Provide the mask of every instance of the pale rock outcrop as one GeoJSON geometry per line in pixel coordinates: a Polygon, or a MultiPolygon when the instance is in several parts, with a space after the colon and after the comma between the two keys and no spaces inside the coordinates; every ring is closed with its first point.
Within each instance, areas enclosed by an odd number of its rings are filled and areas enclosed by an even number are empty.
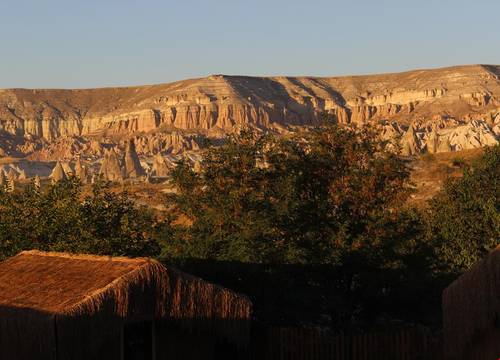
{"type": "Polygon", "coordinates": [[[18,175],[18,179],[21,180],[26,180],[27,178],[27,177],[26,173],[24,169],[20,169],[18,175]]]}
{"type": "Polygon", "coordinates": [[[453,150],[449,137],[445,137],[444,139],[440,140],[438,145],[437,150],[438,153],[445,152],[449,152],[453,150]]]}
{"type": "Polygon", "coordinates": [[[11,179],[15,181],[18,180],[18,174],[12,167],[8,170],[7,174],[7,178],[10,180],[11,179]]]}
{"type": "Polygon", "coordinates": [[[430,133],[429,133],[427,137],[426,148],[429,153],[433,154],[438,152],[439,142],[439,135],[438,135],[436,130],[432,129],[430,133]]]}
{"type": "Polygon", "coordinates": [[[66,180],[68,178],[66,173],[63,167],[59,161],[58,161],[55,166],[50,176],[50,177],[54,183],[55,182],[66,180]]]}
{"type": "Polygon", "coordinates": [[[497,67],[476,65],[391,74],[367,76],[322,78],[306,77],[249,77],[220,75],[154,86],[81,90],[77,91],[53,90],[27,90],[23,89],[5,90],[0,94],[0,129],[13,135],[38,137],[50,142],[64,136],[90,136],[106,134],[119,134],[154,131],[166,127],[195,131],[205,131],[217,127],[227,133],[244,124],[260,128],[269,128],[274,123],[285,125],[304,125],[316,123],[325,111],[333,115],[339,123],[362,123],[377,119],[395,120],[400,117],[410,121],[422,116],[430,117],[444,109],[452,116],[462,118],[484,108],[485,114],[499,104],[500,90],[498,74],[492,77],[491,73],[500,71],[497,67]]]}
{"type": "Polygon", "coordinates": [[[104,152],[103,146],[102,145],[99,141],[95,140],[91,140],[89,145],[88,148],[91,154],[99,156],[102,156],[104,152]]]}
{"type": "Polygon", "coordinates": [[[156,177],[168,177],[170,172],[170,169],[167,162],[163,156],[159,153],[153,157],[153,165],[152,167],[153,173],[156,177]]]}
{"type": "Polygon", "coordinates": [[[498,141],[496,136],[484,121],[479,121],[475,120],[467,124],[451,129],[447,131],[450,143],[454,148],[456,150],[462,150],[478,148],[484,146],[490,146],[497,145],[498,141]]]}
{"type": "Polygon", "coordinates": [[[193,165],[193,171],[197,173],[201,173],[202,169],[202,165],[200,160],[196,159],[195,158],[193,165]]]}
{"type": "Polygon", "coordinates": [[[492,131],[497,137],[498,138],[500,138],[500,112],[497,114],[496,114],[493,120],[493,124],[492,131]]]}
{"type": "Polygon", "coordinates": [[[405,134],[403,136],[401,140],[401,151],[402,155],[407,156],[414,155],[418,153],[420,148],[419,140],[415,133],[415,130],[413,124],[409,126],[409,127],[405,134]]]}
{"type": "Polygon", "coordinates": [[[117,154],[114,149],[110,149],[106,154],[101,164],[100,172],[100,176],[105,180],[110,181],[123,181],[125,177],[124,172],[117,154]]]}
{"type": "Polygon", "coordinates": [[[61,161],[61,166],[62,166],[67,177],[70,177],[75,175],[73,168],[72,168],[70,163],[66,161],[62,162],[61,161]]]}
{"type": "Polygon", "coordinates": [[[99,130],[104,131],[109,134],[143,131],[146,132],[156,129],[160,124],[160,119],[158,113],[152,109],[146,109],[132,112],[125,112],[115,115],[111,115],[85,122],[82,129],[82,134],[90,134],[99,130]]]}
{"type": "Polygon", "coordinates": [[[393,122],[389,123],[383,123],[379,129],[379,135],[381,140],[386,141],[392,141],[395,139],[399,138],[403,132],[403,131],[400,127],[396,122],[393,122]]]}
{"type": "Polygon", "coordinates": [[[76,161],[75,166],[75,176],[79,178],[82,183],[84,184],[88,183],[89,177],[89,173],[87,167],[83,165],[80,158],[79,157],[76,161]]]}

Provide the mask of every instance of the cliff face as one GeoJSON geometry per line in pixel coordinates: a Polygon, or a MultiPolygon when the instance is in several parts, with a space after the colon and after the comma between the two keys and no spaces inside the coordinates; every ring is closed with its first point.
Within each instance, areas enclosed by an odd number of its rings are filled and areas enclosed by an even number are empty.
{"type": "Polygon", "coordinates": [[[152,86],[75,90],[36,90],[16,89],[0,90],[0,135],[12,140],[1,142],[10,146],[2,152],[16,152],[27,155],[67,137],[98,137],[135,136],[139,133],[155,134],[136,141],[139,153],[164,151],[165,147],[178,148],[194,146],[191,140],[174,134],[185,132],[216,136],[235,131],[247,126],[280,130],[290,125],[304,125],[316,122],[324,111],[333,114],[340,123],[366,124],[383,121],[394,122],[405,128],[412,123],[417,131],[433,122],[444,128],[453,123],[481,120],[492,129],[496,126],[495,121],[500,110],[500,66],[474,65],[379,75],[323,78],[309,77],[252,77],[216,75],[204,78],[152,86]]]}

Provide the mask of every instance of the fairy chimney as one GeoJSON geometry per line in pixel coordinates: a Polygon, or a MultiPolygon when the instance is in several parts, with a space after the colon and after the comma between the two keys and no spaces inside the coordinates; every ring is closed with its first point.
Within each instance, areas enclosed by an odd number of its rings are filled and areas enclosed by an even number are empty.
{"type": "Polygon", "coordinates": [[[76,177],[78,177],[83,184],[87,183],[88,181],[88,171],[86,167],[82,165],[81,159],[79,158],[78,158],[75,164],[75,173],[76,177]]]}
{"type": "Polygon", "coordinates": [[[52,180],[53,183],[68,179],[65,171],[60,162],[58,161],[55,166],[50,176],[52,180]]]}
{"type": "Polygon", "coordinates": [[[124,172],[120,165],[120,161],[117,154],[114,149],[111,149],[106,155],[103,160],[101,165],[100,174],[104,180],[111,181],[122,181],[124,178],[124,172]]]}
{"type": "Polygon", "coordinates": [[[127,144],[124,161],[124,166],[125,178],[137,178],[145,175],[145,172],[140,163],[139,158],[137,154],[135,144],[133,139],[130,139],[127,144]]]}
{"type": "Polygon", "coordinates": [[[155,176],[160,177],[167,177],[169,174],[169,168],[167,163],[164,157],[159,153],[154,156],[153,161],[153,172],[155,176]]]}
{"type": "Polygon", "coordinates": [[[402,150],[402,155],[403,155],[407,156],[416,154],[418,151],[418,140],[416,136],[414,128],[412,123],[412,125],[410,125],[407,131],[403,136],[401,140],[402,150]]]}

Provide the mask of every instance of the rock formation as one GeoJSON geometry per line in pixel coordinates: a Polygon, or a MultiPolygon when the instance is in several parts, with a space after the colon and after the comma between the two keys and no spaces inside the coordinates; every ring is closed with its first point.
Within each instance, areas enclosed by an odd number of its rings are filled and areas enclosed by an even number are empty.
{"type": "Polygon", "coordinates": [[[124,174],[125,178],[138,178],[145,175],[144,169],[142,167],[138,156],[136,151],[135,146],[133,139],[128,141],[125,153],[124,162],[124,174]]]}
{"type": "Polygon", "coordinates": [[[18,173],[12,168],[11,167],[7,173],[7,177],[9,180],[12,179],[14,181],[18,180],[18,173]]]}
{"type": "Polygon", "coordinates": [[[121,165],[117,154],[114,149],[110,149],[106,154],[102,162],[100,171],[100,175],[104,180],[111,181],[124,181],[125,175],[121,165]]]}
{"type": "Polygon", "coordinates": [[[352,123],[359,124],[380,119],[388,119],[408,122],[423,117],[431,117],[445,110],[448,115],[459,119],[484,114],[499,107],[500,91],[500,66],[473,65],[382,75],[319,78],[315,77],[256,77],[219,75],[154,86],[77,90],[34,90],[18,89],[4,90],[0,95],[0,129],[8,133],[20,136],[30,136],[52,142],[61,137],[74,136],[78,137],[99,134],[119,134],[174,129],[197,131],[217,128],[230,133],[243,125],[270,129],[274,124],[289,125],[302,125],[316,122],[323,112],[329,112],[340,123],[352,123]]]}
{"type": "Polygon", "coordinates": [[[427,152],[433,154],[437,152],[438,152],[439,141],[439,137],[435,129],[432,129],[430,133],[428,134],[426,146],[427,152]]]}
{"type": "Polygon", "coordinates": [[[401,145],[402,151],[401,149],[402,154],[406,156],[413,155],[418,153],[419,145],[419,141],[415,133],[414,124],[410,125],[407,131],[404,135],[401,140],[401,145]]]}
{"type": "Polygon", "coordinates": [[[26,173],[24,169],[20,169],[19,173],[18,174],[18,179],[21,180],[26,180],[27,178],[26,173]]]}
{"type": "Polygon", "coordinates": [[[193,165],[193,171],[197,173],[200,173],[202,171],[202,167],[201,162],[197,159],[195,159],[193,165]]]}
{"type": "Polygon", "coordinates": [[[75,164],[75,176],[79,178],[82,183],[84,184],[88,183],[89,174],[87,168],[84,166],[83,166],[80,158],[78,158],[75,164]]]}
{"type": "Polygon", "coordinates": [[[473,120],[473,121],[458,127],[447,130],[450,142],[456,150],[474,149],[483,146],[490,146],[498,144],[498,141],[496,136],[486,123],[482,121],[473,120]]]}
{"type": "MultiPolygon", "coordinates": [[[[339,123],[360,126],[367,124],[380,126],[381,138],[401,144],[404,153],[410,155],[427,151],[459,150],[494,144],[500,139],[500,66],[486,65],[472,65],[380,75],[335,77],[259,77],[218,75],[152,86],[74,90],[44,90],[8,89],[0,91],[0,156],[26,157],[33,161],[74,161],[78,158],[93,164],[103,162],[105,170],[112,166],[110,178],[141,177],[145,172],[137,158],[148,161],[158,153],[177,156],[187,152],[196,152],[208,138],[218,141],[228,134],[247,128],[283,134],[302,126],[318,123],[327,112],[339,123]],[[115,148],[117,161],[103,159],[110,148],[115,148]],[[115,168],[124,154],[123,175],[115,168]],[[412,129],[403,134],[403,130],[411,125],[412,129]]],[[[73,171],[62,164],[67,175],[73,171]]]]}
{"type": "Polygon", "coordinates": [[[449,137],[446,137],[444,140],[440,141],[438,145],[437,152],[449,152],[453,150],[453,149],[451,145],[449,137]]]}
{"type": "Polygon", "coordinates": [[[53,183],[60,181],[66,180],[67,178],[66,172],[60,162],[58,161],[55,166],[50,176],[51,178],[53,183]]]}
{"type": "Polygon", "coordinates": [[[169,174],[170,170],[168,165],[164,157],[159,153],[153,157],[153,165],[152,167],[153,173],[156,177],[167,177],[169,174]]]}

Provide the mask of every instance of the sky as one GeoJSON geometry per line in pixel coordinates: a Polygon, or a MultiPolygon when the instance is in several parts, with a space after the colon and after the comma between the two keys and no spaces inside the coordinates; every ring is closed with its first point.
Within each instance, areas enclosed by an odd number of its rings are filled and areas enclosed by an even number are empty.
{"type": "Polygon", "coordinates": [[[231,74],[265,76],[276,75],[294,75],[329,76],[391,72],[463,64],[485,63],[500,64],[500,0],[424,0],[416,1],[398,0],[329,0],[266,0],[177,0],[0,0],[0,88],[22,87],[33,88],[75,88],[153,84],[217,74],[231,74]]]}

